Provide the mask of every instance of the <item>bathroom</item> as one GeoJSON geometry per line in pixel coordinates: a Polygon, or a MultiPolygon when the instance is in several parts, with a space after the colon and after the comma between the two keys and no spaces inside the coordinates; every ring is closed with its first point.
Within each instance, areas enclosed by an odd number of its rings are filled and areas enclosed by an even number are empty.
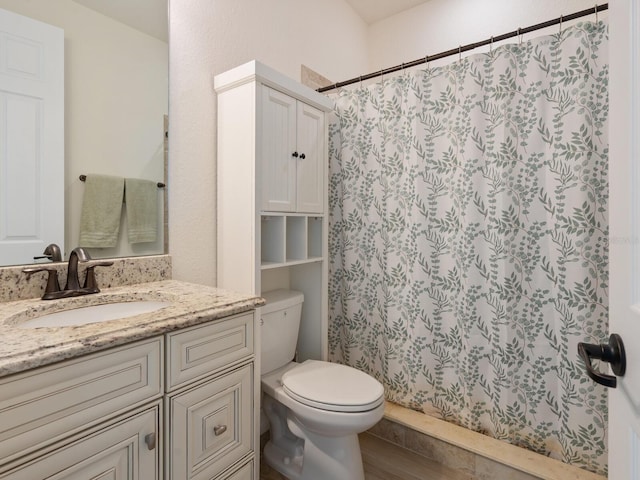
{"type": "MultiPolygon", "coordinates": [[[[432,0],[375,24],[369,25],[343,0],[319,2],[299,2],[291,0],[276,2],[191,0],[170,3],[169,107],[171,126],[169,149],[169,251],[174,279],[212,286],[216,285],[216,160],[216,96],[212,86],[214,76],[255,58],[290,77],[299,80],[301,64],[334,81],[338,81],[449,49],[594,6],[584,1],[494,1],[432,0]]],[[[406,419],[385,424],[397,438],[407,436],[407,431],[397,429],[406,419]]],[[[501,473],[484,473],[498,479],[501,473]]],[[[524,37],[524,41],[534,38],[536,33],[524,37]]],[[[548,478],[570,478],[549,474],[548,478]]]]}

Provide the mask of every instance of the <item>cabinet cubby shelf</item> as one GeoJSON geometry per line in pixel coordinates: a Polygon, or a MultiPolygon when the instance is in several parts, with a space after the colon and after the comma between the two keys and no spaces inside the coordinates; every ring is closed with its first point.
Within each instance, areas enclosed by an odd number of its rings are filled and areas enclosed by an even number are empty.
{"type": "Polygon", "coordinates": [[[323,217],[315,215],[295,214],[296,215],[284,214],[275,215],[262,213],[261,218],[261,270],[323,261],[323,217]]]}
{"type": "Polygon", "coordinates": [[[312,263],[322,262],[324,258],[320,257],[314,257],[301,260],[293,260],[282,262],[261,262],[261,270],[265,270],[286,267],[305,264],[312,263]]]}

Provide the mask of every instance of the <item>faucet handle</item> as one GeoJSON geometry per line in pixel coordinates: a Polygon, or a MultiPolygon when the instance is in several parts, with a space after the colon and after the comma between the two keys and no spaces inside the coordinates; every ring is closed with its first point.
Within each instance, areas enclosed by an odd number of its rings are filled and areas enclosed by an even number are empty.
{"type": "Polygon", "coordinates": [[[33,256],[34,260],[40,259],[47,258],[53,262],[62,262],[62,256],[60,247],[56,244],[52,243],[47,246],[43,252],[43,255],[34,257],[33,256]]]}
{"type": "Polygon", "coordinates": [[[93,293],[97,293],[100,291],[97,285],[94,268],[96,267],[107,266],[113,265],[114,261],[97,261],[93,263],[86,268],[86,272],[84,284],[83,288],[91,290],[93,293]]]}
{"type": "Polygon", "coordinates": [[[38,266],[23,268],[25,269],[21,270],[29,276],[34,273],[44,271],[48,271],[48,278],[47,283],[44,294],[42,298],[45,299],[49,294],[60,291],[60,284],[59,286],[57,267],[48,265],[44,265],[42,266],[38,266]]]}

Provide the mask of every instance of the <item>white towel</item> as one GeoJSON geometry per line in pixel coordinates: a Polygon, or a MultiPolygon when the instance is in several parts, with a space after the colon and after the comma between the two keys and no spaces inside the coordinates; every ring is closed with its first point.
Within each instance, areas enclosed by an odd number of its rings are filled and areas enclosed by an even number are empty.
{"type": "Polygon", "coordinates": [[[147,180],[126,178],[125,181],[125,198],[127,216],[128,238],[130,243],[156,242],[157,236],[158,194],[157,183],[147,180]]]}
{"type": "Polygon", "coordinates": [[[91,174],[87,176],[86,180],[81,213],[79,246],[85,247],[102,248],[115,247],[117,243],[121,218],[124,187],[124,178],[111,176],[91,174]]]}

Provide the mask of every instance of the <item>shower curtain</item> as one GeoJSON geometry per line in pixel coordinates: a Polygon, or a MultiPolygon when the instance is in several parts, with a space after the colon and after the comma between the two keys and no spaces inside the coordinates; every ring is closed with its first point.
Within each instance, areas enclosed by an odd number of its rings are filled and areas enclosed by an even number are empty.
{"type": "Polygon", "coordinates": [[[589,379],[576,352],[578,342],[600,343],[608,337],[608,206],[607,157],[608,73],[606,24],[585,22],[554,35],[502,47],[443,66],[404,73],[369,86],[340,91],[335,98],[335,116],[330,125],[330,359],[369,372],[385,385],[386,399],[598,473],[606,473],[606,390],[589,379]]]}

